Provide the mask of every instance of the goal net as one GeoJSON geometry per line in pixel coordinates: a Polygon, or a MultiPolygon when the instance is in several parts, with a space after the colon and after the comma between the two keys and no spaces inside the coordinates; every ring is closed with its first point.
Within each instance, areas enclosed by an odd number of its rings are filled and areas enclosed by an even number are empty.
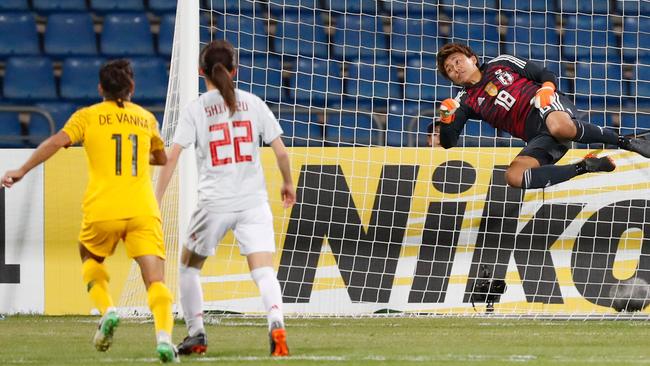
{"type": "MultiPolygon", "coordinates": [[[[236,86],[264,99],[279,119],[290,153],[299,202],[291,209],[283,211],[278,193],[281,181],[272,153],[265,148],[263,160],[276,231],[276,269],[288,315],[443,314],[570,317],[645,317],[650,310],[633,313],[618,310],[643,309],[647,303],[650,278],[650,182],[650,161],[636,154],[606,146],[576,145],[558,164],[577,162],[588,152],[611,156],[618,166],[614,173],[585,175],[546,189],[525,191],[505,186],[504,171],[524,144],[480,121],[468,121],[458,147],[448,150],[428,146],[427,135],[438,103],[458,91],[436,71],[435,53],[446,42],[464,42],[473,48],[484,62],[503,53],[540,62],[559,76],[559,89],[574,99],[583,119],[627,135],[642,135],[650,126],[650,7],[649,1],[546,0],[442,0],[438,1],[294,0],[247,1],[206,0],[196,4],[197,18],[177,18],[164,130],[171,137],[180,103],[175,84],[196,77],[196,68],[181,70],[184,57],[196,57],[198,51],[176,52],[178,47],[226,38],[240,52],[236,86]],[[185,27],[197,30],[190,39],[183,36],[185,27]]],[[[233,237],[227,236],[201,273],[207,310],[226,313],[261,314],[261,300],[233,237]]],[[[170,254],[178,252],[184,234],[182,224],[195,204],[175,195],[173,189],[194,190],[191,179],[169,191],[163,210],[170,254]]],[[[173,282],[176,263],[171,262],[168,272],[173,282]]]]}

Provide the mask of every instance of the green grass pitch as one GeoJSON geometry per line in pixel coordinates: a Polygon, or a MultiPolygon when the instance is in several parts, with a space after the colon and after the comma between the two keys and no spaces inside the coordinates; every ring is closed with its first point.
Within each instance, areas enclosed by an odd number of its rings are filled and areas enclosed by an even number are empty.
{"type": "MultiPolygon", "coordinates": [[[[208,327],[209,350],[204,356],[182,357],[182,363],[200,365],[470,365],[650,365],[650,323],[635,321],[565,321],[521,320],[494,318],[379,317],[375,318],[346,318],[286,319],[291,357],[279,360],[268,357],[268,340],[265,320],[258,318],[220,318],[208,327]]],[[[113,347],[106,353],[97,353],[91,343],[97,321],[97,317],[10,316],[0,322],[0,365],[124,365],[157,364],[152,321],[123,319],[116,332],[113,347]]],[[[183,322],[176,322],[174,340],[179,342],[186,334],[183,322]]]]}

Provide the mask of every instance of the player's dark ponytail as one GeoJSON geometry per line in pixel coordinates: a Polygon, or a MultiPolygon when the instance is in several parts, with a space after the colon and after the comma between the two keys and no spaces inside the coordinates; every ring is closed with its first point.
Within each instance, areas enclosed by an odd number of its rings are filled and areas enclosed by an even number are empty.
{"type": "Polygon", "coordinates": [[[114,100],[120,108],[124,108],[124,101],[130,100],[130,95],[134,87],[134,74],[129,61],[125,59],[119,59],[117,60],[109,61],[102,66],[99,73],[100,84],[103,91],[103,95],[106,100],[114,100]]]}
{"type": "Polygon", "coordinates": [[[236,68],[235,53],[233,46],[227,40],[217,40],[211,42],[204,47],[201,52],[199,61],[200,67],[204,74],[209,80],[220,92],[225,101],[226,105],[229,109],[231,115],[236,111],[237,107],[234,84],[232,80],[231,73],[236,68]]]}

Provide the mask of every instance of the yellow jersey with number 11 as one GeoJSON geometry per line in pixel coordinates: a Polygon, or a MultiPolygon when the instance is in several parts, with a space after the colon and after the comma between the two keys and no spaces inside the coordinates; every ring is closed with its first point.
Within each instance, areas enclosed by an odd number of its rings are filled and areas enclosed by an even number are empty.
{"type": "Polygon", "coordinates": [[[150,172],[150,152],[165,149],[159,132],[157,122],[153,114],[136,104],[124,101],[124,108],[120,108],[114,101],[105,101],[79,110],[73,114],[62,129],[70,138],[73,144],[82,143],[86,154],[89,169],[89,180],[83,202],[84,221],[89,222],[130,218],[140,216],[151,216],[160,217],[158,205],[155,199],[150,172]]]}

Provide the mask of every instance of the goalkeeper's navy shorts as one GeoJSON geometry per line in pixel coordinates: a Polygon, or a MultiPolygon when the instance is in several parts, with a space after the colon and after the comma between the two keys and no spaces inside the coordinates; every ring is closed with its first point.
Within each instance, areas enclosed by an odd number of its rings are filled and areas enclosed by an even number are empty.
{"type": "Polygon", "coordinates": [[[529,156],[535,158],[540,164],[540,166],[554,164],[562,158],[571,147],[571,141],[560,141],[551,135],[546,125],[545,120],[551,112],[558,111],[563,111],[569,114],[572,119],[576,119],[577,108],[566,96],[556,93],[556,100],[549,106],[542,109],[533,109],[530,113],[526,121],[526,135],[528,138],[528,143],[517,156],[529,156]]]}

